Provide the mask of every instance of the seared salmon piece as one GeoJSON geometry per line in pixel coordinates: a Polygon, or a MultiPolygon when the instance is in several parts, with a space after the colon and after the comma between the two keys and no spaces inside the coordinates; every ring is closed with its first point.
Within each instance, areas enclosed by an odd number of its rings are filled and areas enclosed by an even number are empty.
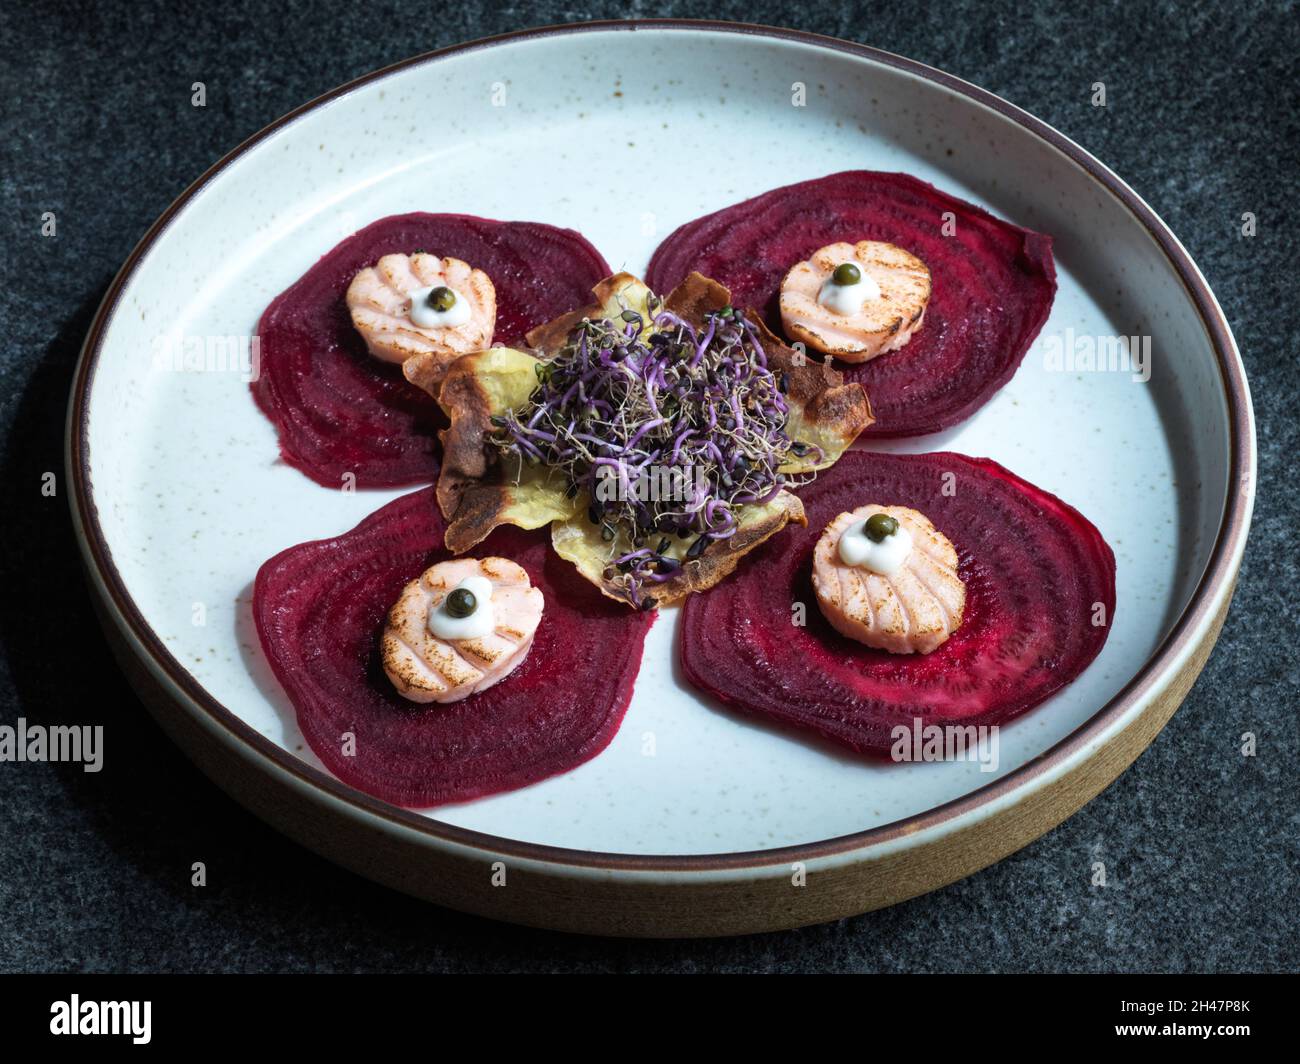
{"type": "Polygon", "coordinates": [[[944,643],[961,624],[967,589],[958,574],[958,557],[952,544],[922,513],[906,507],[868,505],[839,515],[827,525],[814,550],[812,580],[820,609],[832,626],[845,637],[894,654],[930,653],[944,643]],[[890,543],[869,544],[861,526],[876,513],[886,515],[898,522],[896,535],[906,538],[890,543]],[[849,564],[843,556],[841,536],[865,536],[856,554],[875,553],[876,562],[849,564]],[[875,572],[867,564],[877,564],[888,572],[875,572]]]}
{"type": "Polygon", "coordinates": [[[844,242],[827,245],[790,269],[782,281],[779,299],[781,318],[788,338],[849,362],[864,362],[905,345],[922,326],[931,291],[931,276],[924,262],[903,249],[889,243],[864,241],[855,244],[844,242]],[[852,277],[853,270],[837,272],[845,264],[856,268],[859,280],[851,284],[838,283],[837,278],[852,277]]]}
{"type": "Polygon", "coordinates": [[[406,585],[388,614],[381,642],[381,661],[389,678],[402,696],[419,703],[458,701],[501,681],[523,661],[529,651],[545,605],[541,590],[531,586],[527,572],[515,563],[497,556],[479,559],[461,558],[437,563],[406,585]],[[474,607],[465,613],[467,590],[474,607]]]}
{"type": "Polygon", "coordinates": [[[432,355],[443,367],[461,355],[490,347],[496,319],[496,292],[488,275],[460,260],[419,252],[411,255],[393,254],[383,256],[376,265],[359,271],[347,290],[346,301],[354,326],[363,337],[371,354],[382,360],[399,364],[416,355],[432,355]],[[429,302],[429,296],[444,289],[450,289],[456,299],[443,309],[429,302]]]}

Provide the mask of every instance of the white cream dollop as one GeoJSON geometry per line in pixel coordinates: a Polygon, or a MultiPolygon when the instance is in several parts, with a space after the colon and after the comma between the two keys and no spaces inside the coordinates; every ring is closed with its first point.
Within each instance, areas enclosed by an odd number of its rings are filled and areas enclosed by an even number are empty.
{"type": "Polygon", "coordinates": [[[492,598],[493,586],[490,580],[480,576],[470,576],[458,583],[439,604],[430,608],[427,622],[430,633],[439,638],[450,641],[481,638],[491,634],[496,626],[492,598]],[[464,589],[469,591],[475,596],[476,606],[474,612],[465,617],[455,617],[446,611],[446,602],[453,590],[464,589]]]}
{"type": "Polygon", "coordinates": [[[849,262],[859,270],[860,277],[857,283],[849,285],[839,285],[834,282],[833,276],[822,285],[818,297],[818,303],[839,314],[850,315],[858,313],[867,301],[880,299],[882,293],[878,285],[868,274],[860,263],[849,262]]]}
{"type": "Polygon", "coordinates": [[[429,306],[428,297],[437,287],[450,287],[440,284],[412,290],[410,297],[411,302],[410,317],[414,325],[424,328],[456,327],[467,323],[471,316],[471,309],[468,301],[454,289],[449,289],[455,297],[455,302],[444,312],[429,306]]]}
{"type": "Polygon", "coordinates": [[[865,520],[854,523],[841,534],[838,545],[838,551],[841,559],[846,565],[863,567],[882,576],[893,576],[913,549],[913,539],[901,523],[895,532],[876,542],[865,534],[865,520]]]}

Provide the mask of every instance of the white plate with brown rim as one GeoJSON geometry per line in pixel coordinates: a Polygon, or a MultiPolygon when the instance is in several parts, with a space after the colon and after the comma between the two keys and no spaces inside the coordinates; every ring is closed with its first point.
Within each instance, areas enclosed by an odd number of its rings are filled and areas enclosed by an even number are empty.
{"type": "Polygon", "coordinates": [[[1129,187],[1089,154],[1034,117],[950,75],[867,47],[793,31],[728,24],[653,21],[596,23],[526,31],[417,57],[344,86],[286,116],[227,155],[183,194],[147,233],[109,290],[87,339],[72,393],[67,450],[78,536],[107,633],[132,681],[165,729],[218,784],[285,833],[357,872],[435,902],[520,923],[616,935],[708,935],[775,929],[842,917],[923,893],[1002,858],[1063,820],[1110,783],[1156,735],[1185,695],[1218,634],[1244,550],[1254,491],[1254,424],[1242,365],[1220,307],[1179,241],[1129,187]],[[287,545],[343,532],[402,491],[329,492],[277,460],[276,439],[238,372],[160,372],[147,354],[160,335],[247,337],[265,304],[340,239],[376,218],[410,210],[445,210],[578,228],[615,267],[641,273],[658,241],[680,223],[779,185],[855,168],[906,171],[1019,224],[1054,235],[1060,287],[1050,318],[1013,380],[970,420],[939,436],[889,443],[890,450],[949,450],[990,457],[1083,510],[1116,550],[1118,611],[1105,649],[1076,682],[1002,731],[997,768],[976,761],[883,765],[864,763],[729,713],[685,685],[673,666],[678,610],[664,610],[650,634],[630,711],[611,747],[571,773],[510,793],[429,811],[401,810],[341,784],[315,761],[262,657],[250,620],[250,584],[260,563],[287,545]],[[1060,371],[1045,346],[1072,337],[1149,336],[1150,380],[1126,372],[1060,371]],[[433,98],[456,123],[428,147],[413,142],[433,98]],[[806,107],[791,107],[794,84],[807,86],[806,107]],[[505,86],[508,106],[493,106],[494,86],[505,86]],[[598,169],[582,146],[603,144],[598,169]]]}

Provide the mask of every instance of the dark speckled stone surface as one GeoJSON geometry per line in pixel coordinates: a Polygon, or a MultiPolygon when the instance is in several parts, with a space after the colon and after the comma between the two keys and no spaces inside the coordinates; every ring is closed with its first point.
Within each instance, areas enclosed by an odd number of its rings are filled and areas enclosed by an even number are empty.
{"type": "Polygon", "coordinates": [[[1297,380],[1296,219],[1300,33],[1294,4],[1040,4],[952,4],[742,3],[437,5],[330,5],[320,1],[211,5],[203,17],[177,14],[190,5],[6,5],[0,19],[5,287],[0,295],[0,413],[4,434],[0,720],[103,723],[111,730],[113,767],[95,776],[67,766],[0,764],[0,970],[411,970],[934,971],[1295,970],[1300,962],[1297,616],[1297,380]],[[589,940],[502,926],[421,905],[338,870],[286,841],[236,807],[187,763],[146,716],[109,659],[77,571],[65,500],[40,495],[41,473],[60,469],[65,402],[79,344],[108,281],[152,220],[211,162],[272,119],[338,83],[421,50],[529,25],[624,15],[714,16],[797,26],[881,46],[950,71],[1025,107],[1089,148],[1131,183],[1180,235],[1219,296],[1244,352],[1259,418],[1260,494],[1242,581],[1221,642],[1186,704],[1153,745],[1115,785],[1064,825],[999,865],[920,900],[831,926],[731,941],[645,943],[589,940]],[[1243,211],[1258,215],[1258,236],[1240,240],[1236,226],[1243,211]],[[187,106],[191,81],[208,83],[207,109],[187,106]],[[1106,81],[1111,105],[1089,107],[1089,85],[1106,81]],[[192,861],[208,863],[208,888],[188,886],[192,861]],[[40,214],[58,212],[58,238],[39,237],[40,214]],[[1105,860],[1110,886],[1090,888],[1090,865],[1105,860]],[[1256,732],[1259,756],[1242,759],[1237,737],[1256,732]]]}

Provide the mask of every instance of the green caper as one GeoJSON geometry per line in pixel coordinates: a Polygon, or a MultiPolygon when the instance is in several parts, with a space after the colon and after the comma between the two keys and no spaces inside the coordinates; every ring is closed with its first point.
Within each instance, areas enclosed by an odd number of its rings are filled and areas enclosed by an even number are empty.
{"type": "Polygon", "coordinates": [[[455,293],[451,288],[444,286],[439,286],[432,289],[429,293],[426,300],[428,306],[436,311],[443,312],[449,311],[455,304],[457,298],[455,293]]]}
{"type": "Polygon", "coordinates": [[[858,284],[861,279],[861,271],[857,265],[845,262],[837,266],[832,275],[832,282],[839,286],[849,286],[858,284]]]}
{"type": "Polygon", "coordinates": [[[878,543],[897,532],[899,524],[896,519],[884,513],[875,513],[864,522],[864,534],[874,542],[878,543]]]}
{"type": "Polygon", "coordinates": [[[447,614],[454,618],[464,618],[473,614],[477,607],[477,599],[473,592],[466,588],[455,588],[447,597],[445,605],[447,614]]]}

